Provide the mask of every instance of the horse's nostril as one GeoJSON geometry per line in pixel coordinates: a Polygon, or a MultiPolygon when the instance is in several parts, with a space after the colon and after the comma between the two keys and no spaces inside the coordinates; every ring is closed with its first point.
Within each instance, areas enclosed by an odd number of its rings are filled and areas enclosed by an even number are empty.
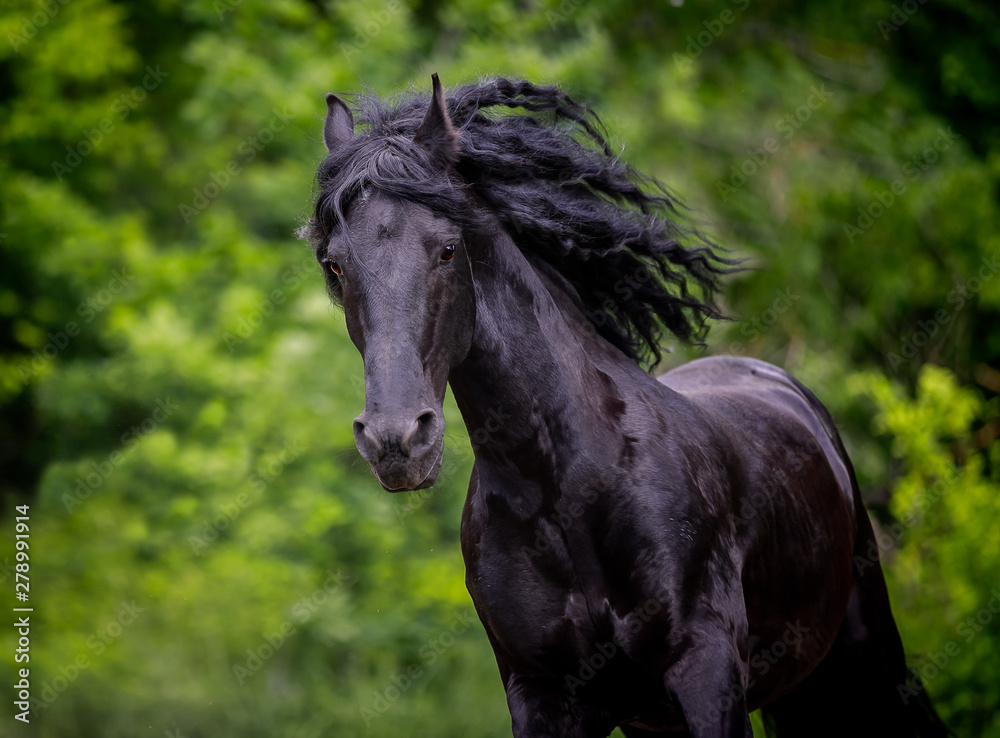
{"type": "Polygon", "coordinates": [[[359,419],[355,419],[353,426],[354,435],[358,449],[361,453],[368,461],[373,462],[378,460],[383,456],[384,448],[376,434],[372,433],[371,429],[363,422],[359,419]]]}
{"type": "Polygon", "coordinates": [[[417,423],[423,428],[432,428],[436,420],[435,412],[428,410],[422,413],[417,419],[417,423]]]}
{"type": "Polygon", "coordinates": [[[401,442],[401,450],[405,456],[409,456],[423,452],[433,443],[433,434],[437,424],[436,415],[433,410],[426,410],[413,421],[409,425],[402,435],[401,442]]]}

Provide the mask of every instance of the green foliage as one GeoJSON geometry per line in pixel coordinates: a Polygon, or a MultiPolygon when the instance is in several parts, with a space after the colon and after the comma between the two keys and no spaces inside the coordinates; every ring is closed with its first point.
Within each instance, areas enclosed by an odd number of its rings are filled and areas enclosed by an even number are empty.
{"type": "MultiPolygon", "coordinates": [[[[900,627],[933,696],[962,735],[997,735],[998,630],[992,621],[967,642],[960,627],[987,606],[1000,569],[996,523],[1000,282],[997,189],[1000,161],[997,11],[974,2],[926,3],[898,19],[890,2],[823,3],[569,1],[323,2],[11,0],[0,9],[0,491],[0,584],[11,593],[14,504],[31,505],[32,689],[43,705],[28,728],[4,718],[3,734],[47,736],[509,735],[509,719],[493,656],[464,587],[457,528],[472,458],[460,416],[449,399],[446,468],[434,492],[392,497],[380,491],[355,452],[349,422],[363,407],[363,365],[326,297],[309,249],[292,235],[310,211],[325,91],[388,93],[439,74],[447,85],[499,73],[559,84],[596,107],[627,161],[664,179],[693,205],[692,218],[756,267],[730,280],[724,302],[735,320],[716,329],[710,350],[761,357],[791,369],[827,403],[842,426],[865,493],[888,536],[884,557],[900,627]]],[[[0,630],[0,682],[14,683],[14,632],[0,630]]],[[[669,365],[696,354],[680,347],[669,365]]]]}
{"type": "Polygon", "coordinates": [[[983,674],[1000,674],[1000,539],[996,534],[1000,507],[1000,442],[988,425],[985,433],[972,433],[972,427],[998,415],[998,397],[986,402],[979,392],[959,385],[951,371],[928,364],[920,372],[915,399],[884,376],[871,372],[851,375],[848,390],[875,400],[874,428],[891,439],[892,454],[902,467],[889,504],[892,517],[878,532],[879,546],[888,556],[888,579],[904,641],[914,652],[913,665],[949,725],[961,735],[996,735],[1000,729],[1000,694],[983,687],[983,674]]]}

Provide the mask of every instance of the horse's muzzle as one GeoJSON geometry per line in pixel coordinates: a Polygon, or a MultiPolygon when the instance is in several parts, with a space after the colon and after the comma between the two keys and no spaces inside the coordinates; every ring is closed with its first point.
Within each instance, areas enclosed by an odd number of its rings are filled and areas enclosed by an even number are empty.
{"type": "Polygon", "coordinates": [[[391,492],[420,489],[432,486],[437,480],[442,460],[444,423],[440,412],[430,408],[426,408],[416,413],[371,413],[367,410],[355,419],[353,429],[357,447],[384,488],[391,492]]]}

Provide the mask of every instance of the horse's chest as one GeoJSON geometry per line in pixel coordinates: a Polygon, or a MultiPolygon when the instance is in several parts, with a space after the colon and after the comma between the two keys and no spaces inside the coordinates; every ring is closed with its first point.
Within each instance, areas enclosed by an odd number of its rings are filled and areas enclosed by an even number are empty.
{"type": "Polygon", "coordinates": [[[552,660],[561,661],[589,647],[598,637],[592,610],[593,584],[579,568],[579,552],[575,550],[566,531],[566,522],[555,514],[534,519],[531,525],[518,525],[514,520],[496,519],[479,530],[464,532],[469,589],[491,635],[514,660],[541,666],[552,660]]]}

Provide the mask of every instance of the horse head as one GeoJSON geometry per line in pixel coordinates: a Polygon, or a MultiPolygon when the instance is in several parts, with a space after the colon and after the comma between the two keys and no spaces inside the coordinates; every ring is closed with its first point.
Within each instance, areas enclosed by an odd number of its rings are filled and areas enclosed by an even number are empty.
{"type": "Polygon", "coordinates": [[[384,488],[391,492],[425,488],[434,485],[442,464],[444,426],[442,407],[450,370],[466,356],[471,345],[475,315],[475,303],[470,262],[461,225],[391,188],[379,188],[379,180],[434,178],[445,188],[458,154],[459,136],[451,124],[440,82],[435,74],[430,105],[414,135],[376,141],[377,149],[356,139],[351,111],[337,96],[328,94],[324,138],[331,159],[342,169],[358,165],[397,173],[401,176],[348,177],[350,191],[331,205],[337,225],[326,242],[316,251],[334,298],[343,306],[349,335],[363,357],[366,395],[364,411],[353,422],[356,446],[384,488]]]}

